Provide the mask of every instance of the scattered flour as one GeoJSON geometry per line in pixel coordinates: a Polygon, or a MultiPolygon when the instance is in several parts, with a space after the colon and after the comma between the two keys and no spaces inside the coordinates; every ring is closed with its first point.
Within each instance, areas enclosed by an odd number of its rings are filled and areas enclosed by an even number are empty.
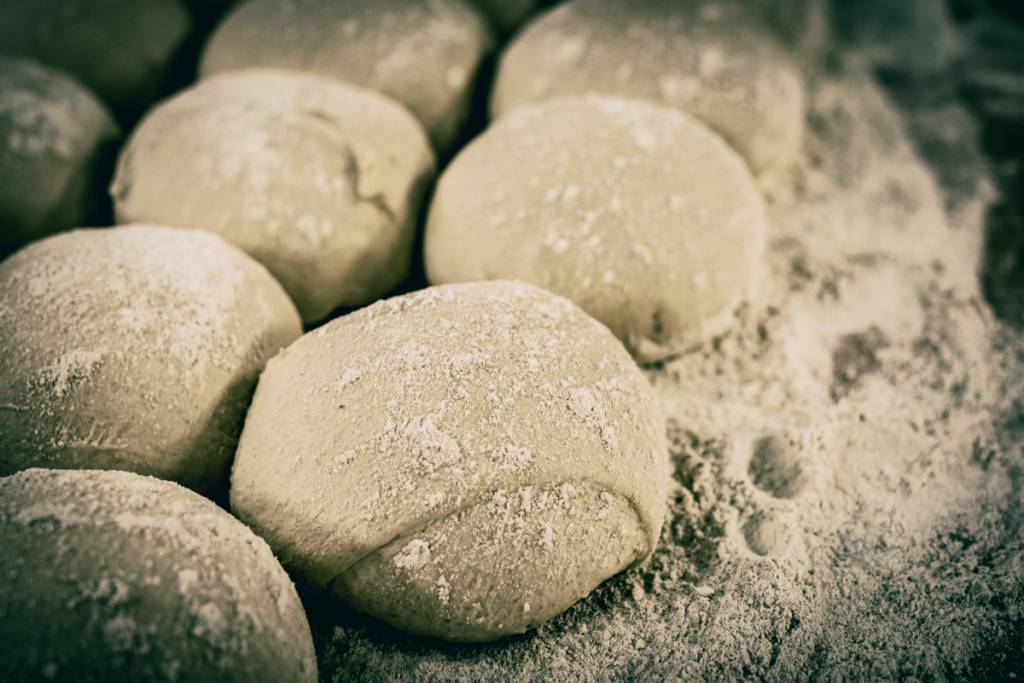
{"type": "MultiPolygon", "coordinates": [[[[961,169],[971,186],[941,189],[915,149],[899,114],[854,58],[809,75],[808,130],[802,164],[783,175],[761,178],[770,213],[769,286],[737,314],[734,331],[648,373],[668,417],[675,484],[660,547],[646,565],[613,578],[568,612],[529,635],[482,648],[458,648],[403,638],[371,621],[350,617],[319,638],[322,668],[327,680],[636,680],[962,679],[1021,675],[1019,656],[1024,595],[1022,475],[1024,339],[994,320],[978,290],[974,268],[984,228],[988,170],[980,163],[961,169]]],[[[604,423],[584,391],[565,393],[573,411],[597,429],[604,423]]],[[[977,144],[961,126],[960,147],[977,144]]],[[[942,111],[956,116],[959,104],[944,101],[942,111]]],[[[932,126],[946,123],[931,111],[932,126]]],[[[553,540],[541,528],[538,542],[553,540]]],[[[717,58],[705,55],[709,71],[717,58]]]]}

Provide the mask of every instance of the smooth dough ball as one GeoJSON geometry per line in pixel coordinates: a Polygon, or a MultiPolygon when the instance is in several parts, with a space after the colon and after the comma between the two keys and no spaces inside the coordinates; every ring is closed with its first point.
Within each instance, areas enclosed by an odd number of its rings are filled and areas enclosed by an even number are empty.
{"type": "Polygon", "coordinates": [[[668,475],[664,426],[653,392],[627,353],[606,329],[566,300],[523,283],[493,282],[435,287],[380,302],[309,333],[272,361],[262,376],[244,429],[232,474],[232,510],[259,532],[284,560],[315,585],[325,586],[357,608],[413,633],[460,641],[482,641],[525,631],[569,607],[610,576],[647,558],[657,543],[664,512],[668,475]]]}
{"type": "Polygon", "coordinates": [[[770,32],[754,22],[728,21],[729,13],[709,11],[713,4],[655,0],[646,3],[629,0],[573,0],[536,19],[516,38],[502,56],[491,104],[492,116],[498,117],[523,104],[569,95],[596,94],[637,98],[671,106],[693,115],[718,132],[744,156],[756,173],[787,164],[797,155],[802,140],[804,90],[800,73],[770,32]]]}
{"type": "Polygon", "coordinates": [[[383,93],[408,107],[425,126],[437,150],[444,152],[456,141],[469,111],[476,72],[491,43],[486,23],[477,10],[459,0],[250,0],[239,6],[219,27],[207,45],[201,64],[201,76],[251,67],[276,67],[310,71],[383,93]]]}
{"type": "Polygon", "coordinates": [[[309,626],[294,587],[265,542],[215,504],[175,484],[125,472],[32,469],[0,480],[0,616],[0,639],[9,645],[0,652],[0,679],[7,681],[155,682],[160,681],[297,682],[316,681],[316,662],[309,626]]]}
{"type": "Polygon", "coordinates": [[[284,292],[262,266],[212,234],[148,226],[73,231],[32,244],[0,264],[0,475],[33,467],[127,470],[173,480],[204,492],[223,480],[256,378],[268,359],[302,333],[297,313],[284,292]]]}
{"type": "Polygon", "coordinates": [[[82,224],[102,195],[104,163],[112,158],[114,145],[119,136],[118,128],[106,109],[91,93],[68,76],[25,59],[0,57],[0,253],[18,247],[31,240],[82,224]]]}
{"type": "Polygon", "coordinates": [[[167,68],[191,30],[190,14],[178,0],[3,0],[0,4],[0,52],[31,57],[49,65],[68,71],[111,104],[136,107],[143,105],[155,96],[167,68]]]}
{"type": "Polygon", "coordinates": [[[575,97],[517,109],[491,126],[456,158],[441,177],[430,211],[425,243],[426,273],[433,284],[494,279],[521,279],[567,297],[610,328],[641,361],[654,361],[682,352],[729,325],[733,311],[759,281],[766,238],[766,220],[761,196],[741,158],[710,130],[676,110],[630,100],[599,97],[575,97]]]}
{"type": "Polygon", "coordinates": [[[278,70],[250,70],[217,76],[185,91],[152,111],[135,131],[121,156],[112,189],[118,223],[151,222],[213,231],[245,250],[269,269],[293,298],[305,321],[319,321],[339,306],[361,306],[389,291],[407,275],[418,211],[435,170],[432,150],[418,122],[398,104],[371,92],[310,74],[278,70]]]}

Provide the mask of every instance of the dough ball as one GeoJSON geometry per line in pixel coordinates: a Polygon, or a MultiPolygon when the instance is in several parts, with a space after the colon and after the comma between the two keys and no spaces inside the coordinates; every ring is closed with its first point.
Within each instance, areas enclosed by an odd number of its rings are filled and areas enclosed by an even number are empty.
{"type": "Polygon", "coordinates": [[[753,21],[730,21],[731,12],[712,11],[719,5],[705,2],[606,0],[573,0],[536,19],[512,43],[502,57],[491,104],[492,115],[498,118],[519,105],[574,94],[614,95],[647,100],[680,109],[707,123],[740,152],[757,174],[788,163],[798,152],[802,139],[804,90],[800,73],[770,31],[753,21]]]}
{"type": "Polygon", "coordinates": [[[178,0],[3,0],[0,4],[0,52],[31,57],[49,65],[68,71],[111,104],[139,107],[154,97],[167,68],[191,30],[191,22],[188,12],[178,0]]]}
{"type": "Polygon", "coordinates": [[[407,274],[418,212],[427,186],[434,176],[433,154],[418,122],[399,105],[371,92],[309,74],[279,70],[251,70],[217,76],[183,92],[150,113],[134,133],[123,152],[111,190],[119,223],[150,222],[214,231],[243,249],[269,269],[292,297],[306,322],[322,319],[338,306],[358,306],[374,300],[398,284],[407,274]]]}
{"type": "Polygon", "coordinates": [[[231,503],[237,514],[264,536],[279,555],[313,584],[325,586],[354,606],[409,632],[453,640],[482,641],[525,631],[569,607],[606,578],[646,558],[656,546],[663,517],[668,477],[664,424],[652,390],[623,347],[599,324],[566,300],[523,283],[491,282],[435,287],[381,302],[308,333],[267,366],[246,422],[232,474],[231,503]]]}
{"type": "Polygon", "coordinates": [[[678,111],[633,100],[587,96],[555,100],[542,105],[522,107],[496,122],[453,161],[441,178],[431,207],[425,242],[427,278],[434,284],[491,279],[521,279],[565,296],[610,328],[641,361],[655,361],[681,352],[728,325],[734,309],[760,280],[767,227],[762,198],[741,158],[710,130],[678,111]]]}
{"type": "Polygon", "coordinates": [[[31,240],[81,224],[91,212],[106,180],[103,174],[120,132],[107,110],[89,91],[64,74],[25,59],[0,57],[0,253],[16,248],[31,240]]]}
{"type": "Polygon", "coordinates": [[[204,492],[223,480],[255,381],[267,360],[302,333],[297,313],[281,288],[259,264],[212,234],[148,226],[74,231],[34,243],[0,264],[0,475],[33,467],[128,470],[173,480],[204,492]]]}
{"type": "Polygon", "coordinates": [[[288,682],[316,681],[316,663],[309,626],[293,585],[263,540],[213,503],[172,483],[124,472],[32,469],[0,480],[0,578],[0,637],[7,645],[0,654],[0,679],[7,681],[38,681],[45,680],[146,683],[159,681],[288,682]]]}
{"type": "Polygon", "coordinates": [[[200,69],[204,77],[220,72],[260,66],[310,71],[383,93],[407,106],[425,126],[437,150],[444,152],[456,141],[469,110],[476,72],[491,43],[486,23],[476,10],[461,0],[250,0],[240,5],[220,26],[207,45],[200,69]]]}

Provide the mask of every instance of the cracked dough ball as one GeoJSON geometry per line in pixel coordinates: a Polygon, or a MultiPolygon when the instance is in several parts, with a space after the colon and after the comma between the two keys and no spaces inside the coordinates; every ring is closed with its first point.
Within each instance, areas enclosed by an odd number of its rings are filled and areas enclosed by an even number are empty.
{"type": "Polygon", "coordinates": [[[576,97],[520,108],[501,119],[463,150],[442,175],[431,208],[425,241],[426,274],[433,284],[495,279],[521,279],[565,296],[610,328],[641,361],[656,361],[683,351],[727,326],[737,305],[747,297],[760,278],[767,228],[762,198],[741,158],[712,132],[679,111],[619,98],[576,97]]]}
{"type": "Polygon", "coordinates": [[[269,542],[279,555],[314,585],[326,587],[357,608],[413,633],[460,641],[483,641],[526,631],[564,610],[607,578],[647,557],[656,546],[664,513],[668,471],[663,421],[651,388],[623,348],[605,328],[564,299],[522,283],[494,282],[436,287],[380,302],[307,334],[270,363],[262,377],[243,432],[231,479],[231,508],[269,542]]]}
{"type": "Polygon", "coordinates": [[[469,111],[476,73],[491,43],[487,25],[477,10],[461,0],[248,0],[227,17],[208,42],[201,64],[201,76],[251,67],[278,67],[312,72],[380,92],[405,105],[422,122],[439,153],[448,150],[457,139],[469,111]]]}
{"type": "Polygon", "coordinates": [[[0,578],[0,639],[11,645],[0,652],[0,679],[7,681],[63,680],[143,683],[152,681],[315,682],[316,663],[309,625],[293,585],[263,540],[213,503],[172,483],[124,472],[31,470],[0,480],[0,578]]]}
{"type": "Polygon", "coordinates": [[[213,234],[148,226],[74,231],[34,243],[0,264],[0,476],[32,467],[80,469],[122,469],[170,479],[204,492],[223,482],[253,387],[266,361],[302,333],[298,315],[282,289],[263,267],[213,234]]]}
{"type": "Polygon", "coordinates": [[[118,222],[151,222],[214,231],[262,262],[292,296],[305,322],[322,320],[338,306],[359,306],[374,300],[398,284],[407,274],[417,216],[427,187],[434,175],[434,158],[420,125],[400,105],[370,92],[313,75],[279,70],[253,70],[226,74],[202,82],[153,110],[132,135],[121,157],[111,190],[118,222]]]}
{"type": "Polygon", "coordinates": [[[594,94],[630,97],[667,105],[691,114],[718,132],[745,157],[756,174],[789,163],[796,155],[802,142],[804,89],[801,74],[769,30],[758,22],[730,20],[731,12],[713,11],[715,4],[706,2],[607,0],[573,0],[536,19],[512,43],[502,56],[491,104],[492,116],[501,117],[519,105],[570,95],[594,94]]]}
{"type": "Polygon", "coordinates": [[[187,9],[177,0],[1,0],[0,5],[0,53],[31,57],[51,66],[66,70],[111,104],[138,107],[148,102],[156,93],[167,68],[191,30],[191,21],[187,9]]]}
{"type": "Polygon", "coordinates": [[[0,253],[18,247],[31,240],[81,224],[93,208],[97,198],[102,197],[104,166],[119,136],[119,130],[105,107],[86,89],[68,76],[25,59],[0,57],[0,253]]]}

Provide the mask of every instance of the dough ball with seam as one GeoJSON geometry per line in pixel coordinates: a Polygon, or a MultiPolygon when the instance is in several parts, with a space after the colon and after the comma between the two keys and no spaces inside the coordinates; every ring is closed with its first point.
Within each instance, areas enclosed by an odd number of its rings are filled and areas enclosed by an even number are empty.
{"type": "Polygon", "coordinates": [[[647,558],[657,543],[664,513],[669,478],[663,418],[648,382],[609,331],[565,299],[523,283],[491,282],[435,287],[380,302],[310,332],[272,361],[262,376],[241,439],[231,481],[231,508],[269,542],[283,560],[314,585],[326,587],[357,608],[407,631],[456,641],[483,641],[525,631],[569,607],[610,576],[647,558]]]}
{"type": "Polygon", "coordinates": [[[735,13],[717,10],[717,3],[700,2],[609,0],[572,0],[537,18],[513,40],[502,56],[491,101],[492,117],[499,118],[520,105],[571,95],[610,95],[642,99],[679,109],[707,123],[742,154],[756,174],[787,165],[795,159],[801,146],[804,118],[804,87],[800,72],[770,29],[757,22],[736,20],[735,13]]]}
{"type": "Polygon", "coordinates": [[[68,75],[30,60],[0,56],[0,253],[49,234],[79,225],[92,213],[102,195],[107,162],[112,160],[119,130],[105,106],[90,92],[68,75]]]}
{"type": "Polygon", "coordinates": [[[257,376],[268,359],[302,333],[297,313],[283,290],[263,267],[213,234],[151,226],[72,231],[31,244],[0,264],[0,475],[33,467],[127,470],[173,480],[204,492],[223,482],[257,376]]]}
{"type": "Polygon", "coordinates": [[[0,53],[30,57],[54,67],[66,70],[112,105],[136,109],[146,104],[155,96],[169,66],[192,28],[189,13],[179,0],[3,0],[0,4],[0,53]]]}
{"type": "Polygon", "coordinates": [[[309,625],[292,583],[263,540],[213,503],[173,483],[124,472],[86,470],[72,471],[31,469],[0,480],[0,628],[0,638],[9,645],[0,652],[0,679],[7,681],[59,680],[103,683],[192,681],[313,683],[318,675],[309,625]]]}
{"type": "Polygon", "coordinates": [[[367,90],[310,74],[269,68],[228,73],[205,80],[157,107],[140,124],[123,150],[111,190],[119,223],[151,222],[213,231],[244,250],[266,266],[294,300],[305,322],[320,321],[338,306],[361,306],[386,293],[407,275],[416,222],[425,191],[434,175],[434,156],[419,123],[402,106],[367,90]]]}
{"type": "Polygon", "coordinates": [[[658,361],[685,351],[731,325],[734,310],[754,292],[763,273],[767,227],[762,197],[742,159],[712,131],[679,111],[634,100],[591,96],[567,98],[517,109],[496,122],[459,154],[442,175],[432,202],[425,239],[426,271],[431,284],[497,279],[520,279],[565,296],[609,327],[640,361],[658,361]]]}
{"type": "Polygon", "coordinates": [[[308,71],[354,84],[384,94],[405,105],[422,122],[439,153],[445,153],[457,139],[469,111],[476,73],[492,42],[486,22],[475,7],[464,0],[251,0],[241,4],[225,19],[207,43],[200,67],[203,78],[220,72],[256,67],[275,67],[308,71]]]}

